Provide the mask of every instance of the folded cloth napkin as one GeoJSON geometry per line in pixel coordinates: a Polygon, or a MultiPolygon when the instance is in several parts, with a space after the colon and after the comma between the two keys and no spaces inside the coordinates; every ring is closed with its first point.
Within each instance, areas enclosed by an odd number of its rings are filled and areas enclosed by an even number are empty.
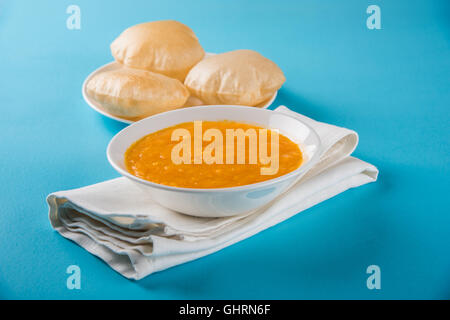
{"type": "Polygon", "coordinates": [[[63,236],[72,240],[93,254],[101,258],[115,270],[127,278],[140,279],[152,273],[207,255],[253,235],[290,217],[312,206],[351,188],[376,181],[378,170],[372,165],[350,156],[359,141],[355,131],[315,121],[281,106],[274,110],[296,117],[313,127],[320,136],[324,150],[319,161],[304,177],[281,196],[267,206],[249,214],[222,218],[202,218],[184,215],[158,205],[130,181],[126,178],[122,177],[77,189],[52,193],[47,198],[51,225],[63,236]]]}

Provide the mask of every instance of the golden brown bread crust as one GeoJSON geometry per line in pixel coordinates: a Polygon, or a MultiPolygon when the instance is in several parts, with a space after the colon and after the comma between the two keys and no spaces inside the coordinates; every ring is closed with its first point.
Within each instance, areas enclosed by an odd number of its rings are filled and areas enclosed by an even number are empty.
{"type": "Polygon", "coordinates": [[[192,93],[206,104],[226,104],[254,106],[270,98],[282,85],[285,81],[284,75],[280,68],[273,62],[254,51],[250,50],[238,50],[225,53],[219,54],[206,58],[193,67],[188,74],[184,83],[192,93]]]}
{"type": "Polygon", "coordinates": [[[183,107],[189,96],[189,92],[186,88],[179,80],[170,78],[163,75],[147,71],[123,67],[118,69],[97,74],[87,83],[87,91],[88,95],[101,104],[103,109],[113,115],[128,119],[137,120],[158,113],[178,108],[183,107]]]}
{"type": "Polygon", "coordinates": [[[183,81],[190,69],[204,57],[205,53],[193,31],[185,25],[179,22],[171,20],[157,21],[139,24],[131,27],[122,32],[112,43],[110,47],[113,57],[119,62],[129,67],[146,70],[163,74],[183,81]]]}

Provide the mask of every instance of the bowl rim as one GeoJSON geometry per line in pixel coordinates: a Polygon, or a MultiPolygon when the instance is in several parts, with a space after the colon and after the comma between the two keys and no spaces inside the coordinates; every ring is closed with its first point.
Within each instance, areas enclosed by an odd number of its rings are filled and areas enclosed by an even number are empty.
{"type": "MultiPolygon", "coordinates": [[[[116,164],[111,155],[111,151],[112,147],[119,137],[131,128],[138,125],[142,122],[149,121],[147,120],[166,116],[167,114],[179,112],[180,110],[191,109],[200,109],[213,110],[218,107],[245,108],[252,108],[261,112],[276,113],[276,111],[267,109],[261,109],[247,106],[231,105],[213,105],[215,106],[206,105],[193,107],[171,110],[151,116],[135,122],[124,128],[114,135],[108,144],[106,151],[108,161],[115,170],[123,176],[128,178],[134,181],[147,186],[165,190],[192,193],[232,192],[257,188],[270,186],[286,180],[310,169],[318,160],[322,153],[322,141],[314,128],[296,117],[283,113],[277,113],[277,114],[291,118],[307,127],[318,142],[316,151],[309,161],[305,165],[301,164],[297,169],[278,177],[259,182],[233,187],[211,188],[195,188],[177,187],[160,184],[143,179],[133,175],[116,164]]],[[[179,123],[187,122],[182,120],[179,123]]]]}

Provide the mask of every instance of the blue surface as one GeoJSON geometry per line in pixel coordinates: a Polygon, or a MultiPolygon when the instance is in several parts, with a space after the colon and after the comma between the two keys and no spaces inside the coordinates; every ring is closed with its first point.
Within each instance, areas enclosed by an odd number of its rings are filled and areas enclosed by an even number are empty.
{"type": "Polygon", "coordinates": [[[241,298],[336,298],[341,299],[450,298],[449,138],[450,76],[450,1],[261,1],[132,1],[77,1],[0,1],[0,177],[0,298],[124,298],[128,299],[241,298]],[[140,22],[170,18],[182,21],[194,29],[206,51],[219,52],[240,48],[253,49],[274,60],[284,71],[287,79],[274,105],[284,104],[310,117],[354,129],[360,134],[360,144],[354,155],[376,165],[380,170],[379,182],[348,191],[249,239],[209,256],[150,276],[138,282],[127,280],[98,259],[52,230],[47,217],[46,195],[54,191],[79,187],[116,177],[105,156],[106,144],[124,125],[105,118],[89,108],[81,97],[81,82],[93,70],[110,60],[109,43],[126,27],[140,22]],[[74,263],[82,269],[82,290],[66,289],[66,267],[74,263]],[[381,31],[366,28],[366,8],[371,3],[381,7],[381,31]],[[366,268],[373,263],[381,267],[381,290],[368,290],[366,268]],[[81,7],[81,30],[68,30],[66,9],[72,3],[81,7]]]}

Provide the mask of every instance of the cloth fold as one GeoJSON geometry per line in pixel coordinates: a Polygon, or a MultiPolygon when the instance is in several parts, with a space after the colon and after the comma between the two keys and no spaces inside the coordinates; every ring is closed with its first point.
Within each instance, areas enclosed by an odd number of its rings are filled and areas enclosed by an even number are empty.
{"type": "Polygon", "coordinates": [[[253,235],[344,191],[377,180],[378,170],[372,165],[350,156],[358,144],[358,135],[351,130],[315,121],[281,106],[274,110],[297,117],[315,129],[321,139],[323,151],[319,162],[313,167],[291,188],[269,204],[252,213],[232,217],[218,218],[202,218],[189,216],[172,211],[159,205],[127,178],[121,177],[78,189],[52,193],[47,198],[49,209],[49,217],[52,227],[63,236],[72,240],[88,251],[102,259],[115,270],[127,278],[140,279],[152,273],[207,255],[253,235]]]}

